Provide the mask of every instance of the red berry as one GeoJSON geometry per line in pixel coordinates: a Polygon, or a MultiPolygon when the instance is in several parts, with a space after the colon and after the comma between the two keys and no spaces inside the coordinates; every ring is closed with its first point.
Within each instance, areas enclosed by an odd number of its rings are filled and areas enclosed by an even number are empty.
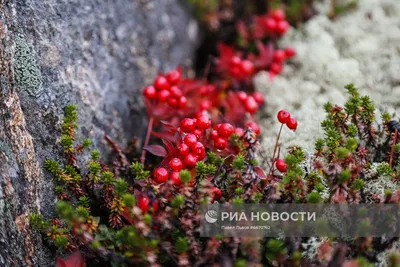
{"type": "Polygon", "coordinates": [[[162,90],[169,90],[170,86],[170,84],[169,84],[167,79],[163,76],[159,76],[155,79],[154,84],[154,85],[157,89],[162,90]]]}
{"type": "Polygon", "coordinates": [[[150,199],[146,196],[142,196],[139,201],[138,203],[138,207],[141,209],[143,213],[146,213],[149,208],[150,199]]]}
{"type": "Polygon", "coordinates": [[[212,140],[216,141],[215,140],[219,137],[218,131],[216,130],[212,130],[214,131],[211,131],[210,135],[212,140]]]}
{"type": "Polygon", "coordinates": [[[240,66],[235,66],[230,69],[230,73],[232,76],[233,77],[238,79],[239,78],[242,76],[242,72],[241,71],[240,66]]]}
{"type": "Polygon", "coordinates": [[[236,66],[236,67],[240,65],[241,63],[241,58],[237,56],[233,56],[231,59],[231,63],[230,61],[231,66],[236,66]]]}
{"type": "Polygon", "coordinates": [[[281,50],[275,50],[273,56],[273,60],[278,63],[282,63],[286,58],[286,56],[285,51],[281,50]]]}
{"type": "Polygon", "coordinates": [[[188,168],[192,168],[196,166],[197,161],[197,157],[194,154],[190,153],[184,158],[183,162],[188,168]]]}
{"type": "Polygon", "coordinates": [[[209,110],[211,108],[212,104],[213,103],[209,100],[203,100],[200,104],[200,110],[209,110]]]}
{"type": "Polygon", "coordinates": [[[187,104],[187,98],[185,96],[182,96],[179,98],[178,105],[180,108],[185,108],[187,104]]]}
{"type": "Polygon", "coordinates": [[[275,62],[271,64],[270,71],[275,74],[280,74],[282,72],[283,68],[283,66],[279,63],[275,63],[275,62]]]}
{"type": "Polygon", "coordinates": [[[285,110],[280,110],[277,115],[278,121],[283,124],[285,124],[289,122],[290,118],[290,113],[285,110]]]}
{"type": "Polygon", "coordinates": [[[213,187],[212,191],[213,195],[213,199],[215,200],[219,200],[222,196],[222,191],[217,187],[213,187]]]}
{"type": "Polygon", "coordinates": [[[296,55],[296,50],[293,48],[289,48],[291,47],[285,49],[285,54],[287,58],[290,58],[296,55]]]}
{"type": "Polygon", "coordinates": [[[166,78],[170,84],[176,84],[180,81],[181,77],[181,75],[179,71],[177,70],[171,70],[171,71],[167,73],[166,78]]]}
{"type": "Polygon", "coordinates": [[[214,145],[217,149],[222,150],[226,148],[228,143],[226,138],[219,137],[214,141],[214,145]]]}
{"type": "Polygon", "coordinates": [[[173,158],[169,161],[169,165],[173,171],[178,171],[182,170],[183,166],[183,165],[182,161],[178,158],[173,158]]]}
{"type": "Polygon", "coordinates": [[[189,146],[183,143],[181,144],[179,144],[177,148],[178,148],[178,152],[180,156],[184,157],[185,156],[189,153],[189,146]]]}
{"type": "Polygon", "coordinates": [[[190,133],[194,130],[196,126],[196,122],[192,119],[190,118],[186,118],[181,121],[180,126],[181,130],[186,133],[190,133]]]}
{"type": "Polygon", "coordinates": [[[234,127],[229,123],[223,123],[219,128],[218,130],[219,136],[224,137],[230,137],[234,132],[234,127]]]}
{"type": "Polygon", "coordinates": [[[247,111],[252,114],[256,112],[258,108],[258,104],[254,98],[253,96],[249,96],[244,104],[246,111],[247,111]]]}
{"type": "Polygon", "coordinates": [[[168,98],[168,104],[172,107],[177,107],[178,105],[178,100],[175,98],[170,98],[172,97],[168,98]]]}
{"type": "Polygon", "coordinates": [[[204,132],[205,131],[200,129],[196,129],[192,132],[198,139],[203,136],[204,132]]]}
{"type": "Polygon", "coordinates": [[[192,147],[196,145],[197,141],[197,137],[193,134],[189,134],[184,137],[183,142],[191,148],[192,147]]]}
{"type": "Polygon", "coordinates": [[[277,32],[282,34],[286,32],[289,28],[290,25],[289,24],[287,21],[283,20],[284,21],[279,21],[277,24],[276,30],[277,32]]]}
{"type": "Polygon", "coordinates": [[[209,90],[208,86],[204,85],[200,87],[199,92],[200,90],[200,95],[203,96],[207,96],[209,94],[209,90]]]}
{"type": "Polygon", "coordinates": [[[287,123],[288,128],[294,131],[297,129],[297,124],[298,126],[297,120],[294,118],[290,118],[290,119],[287,123]]]}
{"type": "Polygon", "coordinates": [[[162,183],[168,180],[169,174],[167,170],[168,169],[162,168],[156,168],[154,172],[154,180],[159,183],[162,183]]]}
{"type": "Polygon", "coordinates": [[[215,130],[219,130],[219,129],[222,124],[217,124],[213,126],[214,131],[215,130]]]}
{"type": "Polygon", "coordinates": [[[266,18],[265,20],[264,18],[264,26],[268,31],[273,32],[276,30],[277,24],[277,23],[274,19],[270,18],[266,18]]]}
{"type": "Polygon", "coordinates": [[[243,102],[246,101],[247,97],[248,97],[247,93],[243,91],[238,91],[240,92],[236,92],[238,93],[236,94],[239,100],[239,101],[243,102]]]}
{"type": "Polygon", "coordinates": [[[197,118],[197,123],[196,123],[198,128],[203,129],[207,129],[211,127],[211,121],[209,117],[210,116],[204,115],[202,115],[197,118]]]}
{"type": "Polygon", "coordinates": [[[264,95],[260,92],[257,91],[252,94],[252,95],[255,100],[258,104],[263,104],[264,102],[264,95]]]}
{"type": "Polygon", "coordinates": [[[143,95],[148,98],[151,99],[152,99],[156,98],[157,94],[157,92],[154,86],[148,86],[143,89],[143,95]]]}
{"type": "Polygon", "coordinates": [[[281,172],[283,172],[283,173],[287,171],[287,165],[283,159],[278,159],[275,164],[277,169],[281,172]]]}
{"type": "Polygon", "coordinates": [[[278,10],[274,10],[271,15],[272,15],[272,16],[275,20],[280,21],[285,19],[285,14],[283,10],[281,9],[276,9],[278,10]]]}
{"type": "Polygon", "coordinates": [[[242,137],[244,134],[244,130],[243,129],[238,127],[239,128],[235,128],[235,134],[239,136],[240,137],[242,137]]]}
{"type": "Polygon", "coordinates": [[[183,94],[180,88],[176,86],[172,86],[170,89],[171,96],[179,99],[183,94]]]}
{"type": "Polygon", "coordinates": [[[170,92],[167,90],[163,90],[159,91],[157,96],[159,101],[162,102],[163,102],[167,101],[170,96],[170,92]]]}
{"type": "Polygon", "coordinates": [[[178,171],[175,171],[171,173],[170,178],[170,179],[174,185],[178,186],[181,185],[182,181],[181,182],[180,176],[178,171]]]}
{"type": "Polygon", "coordinates": [[[204,148],[201,153],[197,155],[197,160],[201,160],[205,158],[206,154],[205,149],[204,148]]]}
{"type": "Polygon", "coordinates": [[[260,134],[260,128],[258,124],[253,121],[252,121],[248,123],[247,124],[246,126],[252,129],[256,135],[260,134]]]}
{"type": "Polygon", "coordinates": [[[246,76],[250,75],[254,72],[255,68],[254,64],[249,59],[248,61],[247,59],[242,61],[240,67],[242,71],[246,76]]]}
{"type": "Polygon", "coordinates": [[[192,152],[197,155],[202,155],[205,150],[204,146],[201,142],[197,142],[192,148],[192,152]]]}

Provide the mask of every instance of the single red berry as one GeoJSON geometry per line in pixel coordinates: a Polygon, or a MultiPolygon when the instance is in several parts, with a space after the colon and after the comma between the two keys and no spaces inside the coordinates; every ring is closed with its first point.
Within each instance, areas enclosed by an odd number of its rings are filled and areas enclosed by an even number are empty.
{"type": "Polygon", "coordinates": [[[156,168],[154,172],[154,180],[159,183],[162,183],[168,180],[169,174],[167,170],[168,169],[162,168],[156,168]]]}
{"type": "Polygon", "coordinates": [[[190,153],[187,155],[186,155],[183,161],[184,165],[188,167],[188,168],[192,168],[196,166],[197,161],[197,157],[194,154],[190,153]]]}
{"type": "Polygon", "coordinates": [[[282,63],[286,58],[286,54],[285,51],[281,50],[275,50],[273,54],[273,60],[278,63],[282,63]]]}
{"type": "Polygon", "coordinates": [[[222,150],[226,148],[228,143],[226,138],[220,137],[219,137],[214,141],[214,145],[217,149],[222,150]]]}
{"type": "Polygon", "coordinates": [[[197,156],[197,160],[199,161],[205,158],[206,154],[205,149],[204,149],[197,155],[195,156],[197,156]]]}
{"type": "Polygon", "coordinates": [[[210,134],[211,139],[215,141],[219,136],[218,131],[216,130],[212,130],[210,134]]]}
{"type": "Polygon", "coordinates": [[[247,124],[246,126],[252,129],[256,135],[260,134],[260,128],[258,124],[253,121],[252,121],[248,123],[247,124]]]}
{"type": "Polygon", "coordinates": [[[290,113],[288,111],[284,110],[280,110],[277,115],[278,121],[283,124],[285,124],[289,122],[290,118],[290,113]]]}
{"type": "Polygon", "coordinates": [[[215,200],[219,200],[222,196],[222,191],[217,187],[213,187],[212,191],[213,195],[213,199],[215,200]]]}
{"type": "Polygon", "coordinates": [[[150,199],[146,196],[142,196],[142,198],[141,196],[138,203],[138,207],[143,211],[141,212],[146,213],[149,208],[150,199]]]}
{"type": "Polygon", "coordinates": [[[289,24],[287,21],[283,20],[284,21],[279,21],[277,24],[276,31],[281,34],[285,33],[289,28],[290,25],[289,24]]]}
{"type": "Polygon", "coordinates": [[[234,132],[234,127],[229,123],[224,123],[219,127],[218,132],[219,136],[224,137],[230,137],[234,132]]]}
{"type": "Polygon", "coordinates": [[[178,148],[178,152],[181,157],[182,157],[186,156],[189,152],[189,148],[190,150],[189,146],[183,143],[181,144],[179,144],[177,148],[178,148]]]}
{"type": "Polygon", "coordinates": [[[219,129],[222,124],[217,124],[213,126],[214,131],[215,130],[219,130],[219,129]]]}
{"type": "Polygon", "coordinates": [[[160,92],[159,90],[157,97],[160,102],[164,102],[167,101],[170,96],[170,92],[167,90],[161,90],[160,92]]]}
{"type": "Polygon", "coordinates": [[[143,95],[148,98],[151,99],[152,99],[156,98],[157,94],[157,91],[154,86],[148,86],[143,89],[143,95]]]}
{"type": "Polygon", "coordinates": [[[173,107],[177,107],[178,105],[178,100],[175,98],[170,97],[169,99],[168,97],[168,101],[167,101],[170,106],[173,107]]]}
{"type": "Polygon", "coordinates": [[[176,86],[172,86],[170,89],[171,96],[179,99],[183,94],[180,88],[176,86]]]}
{"type": "Polygon", "coordinates": [[[194,134],[198,139],[203,136],[204,132],[205,131],[200,129],[196,129],[191,133],[194,134]]]}
{"type": "Polygon", "coordinates": [[[239,136],[240,137],[242,137],[244,134],[244,130],[243,129],[238,127],[239,128],[235,128],[235,134],[239,136]]]}
{"type": "Polygon", "coordinates": [[[253,63],[254,62],[250,62],[252,61],[246,59],[242,61],[240,66],[241,70],[246,76],[250,75],[255,71],[255,67],[253,63]]]}
{"type": "Polygon", "coordinates": [[[239,100],[239,101],[243,102],[246,101],[247,97],[248,97],[247,93],[243,91],[238,91],[240,92],[236,92],[238,93],[236,94],[239,100]]]}
{"type": "Polygon", "coordinates": [[[200,110],[209,110],[211,108],[212,104],[213,103],[209,100],[203,100],[200,104],[199,106],[200,110]]]}
{"type": "Polygon", "coordinates": [[[200,87],[199,92],[200,90],[200,95],[203,96],[207,96],[209,93],[209,87],[205,85],[204,85],[200,87]]]}
{"type": "Polygon", "coordinates": [[[271,64],[270,71],[275,74],[280,74],[282,72],[283,68],[282,64],[274,62],[271,64]]]}
{"type": "Polygon", "coordinates": [[[197,142],[192,148],[191,150],[194,154],[198,155],[202,155],[204,153],[202,152],[206,150],[205,149],[204,145],[200,142],[197,142]]]}
{"type": "Polygon", "coordinates": [[[183,142],[191,148],[192,147],[196,145],[197,141],[197,137],[193,134],[188,134],[184,137],[183,142]]]}
{"type": "Polygon", "coordinates": [[[181,185],[182,181],[181,182],[180,176],[178,171],[175,171],[171,173],[170,178],[170,179],[174,185],[178,186],[181,185]]]}
{"type": "Polygon", "coordinates": [[[287,58],[290,58],[296,55],[296,50],[293,48],[290,47],[285,49],[285,54],[287,58]]]}
{"type": "Polygon", "coordinates": [[[204,115],[202,115],[197,118],[197,127],[201,129],[207,129],[211,127],[211,121],[209,117],[210,116],[204,115]]]}
{"type": "Polygon", "coordinates": [[[171,70],[171,71],[167,73],[166,78],[170,84],[176,84],[180,81],[181,77],[181,73],[177,70],[171,70]]]}
{"type": "Polygon", "coordinates": [[[272,15],[272,16],[275,20],[280,21],[285,20],[285,12],[281,9],[276,9],[278,10],[274,10],[271,15],[272,15]]]}
{"type": "Polygon", "coordinates": [[[296,131],[298,124],[296,119],[294,118],[290,118],[290,119],[287,123],[288,128],[294,131],[296,131]]]}
{"type": "Polygon", "coordinates": [[[264,102],[264,95],[260,92],[257,91],[252,94],[252,95],[255,100],[258,104],[263,104],[264,102]]]}
{"type": "Polygon", "coordinates": [[[275,164],[277,169],[281,172],[283,173],[287,171],[287,165],[283,159],[278,159],[275,164]]]}
{"type": "Polygon", "coordinates": [[[258,108],[258,104],[254,98],[253,96],[249,96],[244,104],[244,106],[247,112],[251,113],[252,114],[256,112],[258,108]]]}
{"type": "Polygon", "coordinates": [[[154,84],[154,85],[157,89],[162,90],[169,90],[170,86],[170,84],[169,84],[167,79],[163,76],[159,76],[155,79],[154,84]]]}
{"type": "Polygon", "coordinates": [[[183,165],[182,161],[178,158],[173,158],[169,161],[169,165],[173,171],[178,171],[182,170],[183,166],[183,165]]]}
{"type": "Polygon", "coordinates": [[[183,132],[187,133],[191,133],[195,128],[196,127],[196,123],[193,119],[189,118],[186,118],[182,120],[180,124],[180,128],[183,132]]]}
{"type": "Polygon", "coordinates": [[[178,105],[180,108],[185,108],[187,104],[187,98],[185,96],[182,96],[179,98],[178,105]]]}
{"type": "Polygon", "coordinates": [[[231,63],[230,61],[231,66],[236,66],[236,67],[240,65],[241,63],[241,58],[237,56],[233,56],[231,59],[231,63]]]}
{"type": "Polygon", "coordinates": [[[265,18],[264,21],[264,26],[268,31],[273,32],[275,31],[277,26],[277,22],[274,19],[270,18],[265,18]]]}
{"type": "Polygon", "coordinates": [[[242,76],[242,72],[240,66],[235,66],[230,69],[230,73],[232,76],[233,77],[237,79],[238,79],[242,76]]]}

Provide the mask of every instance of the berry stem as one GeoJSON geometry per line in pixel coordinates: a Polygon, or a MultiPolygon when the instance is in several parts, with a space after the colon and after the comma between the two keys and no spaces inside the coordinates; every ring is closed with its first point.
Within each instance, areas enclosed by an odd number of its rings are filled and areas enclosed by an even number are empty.
{"type": "MultiPolygon", "coordinates": [[[[277,137],[276,142],[274,149],[272,160],[272,164],[268,174],[267,176],[267,180],[269,178],[271,174],[274,167],[275,161],[276,161],[275,157],[276,151],[278,147],[278,144],[282,130],[284,124],[282,123],[277,137]]],[[[263,190],[267,184],[266,182],[264,185],[264,186],[263,190]]]]}
{"type": "Polygon", "coordinates": [[[397,141],[398,130],[396,128],[395,130],[393,139],[393,143],[391,149],[390,160],[389,164],[391,168],[392,166],[393,156],[394,152],[394,148],[397,141]]]}
{"type": "MultiPolygon", "coordinates": [[[[147,129],[146,138],[143,147],[146,147],[148,144],[149,143],[152,130],[154,121],[154,118],[152,117],[150,117],[147,129]]],[[[143,165],[145,161],[146,155],[146,151],[144,150],[142,150],[141,159],[141,164],[143,165]]]]}

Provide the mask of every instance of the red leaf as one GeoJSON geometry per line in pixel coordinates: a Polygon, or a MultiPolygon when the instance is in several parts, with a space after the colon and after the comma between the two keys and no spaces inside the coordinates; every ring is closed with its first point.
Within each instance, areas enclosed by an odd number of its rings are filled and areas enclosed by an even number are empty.
{"type": "Polygon", "coordinates": [[[56,266],[59,267],[85,267],[85,263],[84,258],[80,252],[78,250],[71,255],[64,261],[63,259],[59,258],[57,259],[56,266]]]}
{"type": "Polygon", "coordinates": [[[152,135],[158,138],[165,139],[172,141],[174,140],[174,136],[176,136],[172,133],[168,132],[152,132],[152,135]]]}
{"type": "Polygon", "coordinates": [[[163,126],[164,127],[169,130],[173,132],[175,132],[177,129],[173,124],[167,121],[162,120],[160,121],[163,126]]]}
{"type": "Polygon", "coordinates": [[[166,139],[162,139],[163,142],[166,147],[167,150],[169,154],[175,154],[177,151],[176,146],[174,146],[174,145],[170,140],[166,139]]]}
{"type": "Polygon", "coordinates": [[[167,155],[167,152],[164,147],[163,147],[159,145],[150,145],[143,147],[143,151],[144,150],[152,154],[157,156],[164,157],[167,155]]]}
{"type": "Polygon", "coordinates": [[[134,221],[130,216],[130,214],[126,206],[124,209],[125,210],[120,213],[123,218],[132,225],[134,225],[135,222],[134,221]]]}
{"type": "Polygon", "coordinates": [[[262,168],[258,167],[255,167],[254,170],[258,176],[262,179],[268,178],[267,177],[267,176],[262,168]]]}

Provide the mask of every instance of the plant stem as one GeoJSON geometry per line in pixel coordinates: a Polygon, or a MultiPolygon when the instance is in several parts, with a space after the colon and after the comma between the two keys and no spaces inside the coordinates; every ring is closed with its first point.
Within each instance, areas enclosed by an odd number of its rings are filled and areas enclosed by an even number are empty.
{"type": "MultiPolygon", "coordinates": [[[[276,151],[278,147],[278,145],[282,130],[284,124],[281,124],[281,125],[276,141],[273,154],[271,167],[267,176],[267,178],[268,180],[270,176],[274,167],[275,161],[276,161],[275,157],[276,151]]],[[[263,192],[267,184],[267,182],[265,182],[263,188],[263,192]]]]}
{"type": "Polygon", "coordinates": [[[396,129],[394,133],[393,142],[391,149],[390,160],[389,164],[390,166],[391,168],[392,166],[393,156],[394,152],[394,148],[397,141],[398,130],[396,129]]]}
{"type": "MultiPolygon", "coordinates": [[[[148,124],[146,138],[143,147],[146,147],[148,144],[149,143],[152,130],[154,121],[154,118],[152,117],[149,118],[149,122],[148,124]]],[[[142,151],[141,158],[141,164],[143,165],[145,161],[146,155],[146,150],[143,149],[142,151]]]]}

